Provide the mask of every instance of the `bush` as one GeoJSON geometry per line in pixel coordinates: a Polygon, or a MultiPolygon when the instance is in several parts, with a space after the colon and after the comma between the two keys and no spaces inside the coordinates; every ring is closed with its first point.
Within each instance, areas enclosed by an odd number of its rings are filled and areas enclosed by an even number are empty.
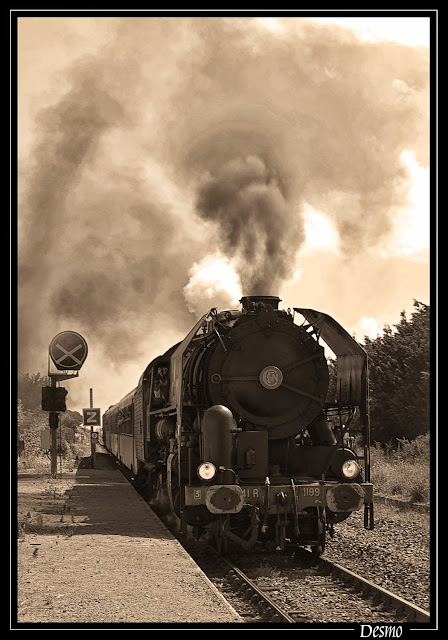
{"type": "Polygon", "coordinates": [[[413,462],[417,462],[421,460],[425,460],[429,461],[430,457],[430,434],[428,433],[419,436],[411,441],[404,438],[402,439],[398,439],[398,447],[394,453],[394,457],[399,460],[413,462]]]}
{"type": "Polygon", "coordinates": [[[31,470],[41,472],[45,472],[49,470],[50,466],[49,460],[49,456],[43,452],[38,452],[40,453],[26,455],[18,459],[18,463],[17,467],[19,471],[29,471],[31,470]]]}
{"type": "MultiPolygon", "coordinates": [[[[18,445],[17,449],[19,469],[40,469],[48,465],[48,454],[41,450],[41,431],[49,428],[49,414],[41,409],[41,401],[42,387],[51,384],[48,377],[42,377],[40,373],[34,374],[19,374],[18,386],[17,417],[18,445]]],[[[61,414],[61,425],[57,431],[57,454],[69,463],[85,455],[85,448],[76,442],[75,434],[78,427],[82,422],[82,416],[76,411],[67,410],[61,414]]]]}
{"type": "Polygon", "coordinates": [[[376,493],[392,496],[397,496],[408,499],[413,502],[429,502],[430,496],[430,477],[429,434],[425,434],[412,441],[404,439],[400,440],[398,448],[394,449],[389,446],[383,448],[376,442],[371,451],[372,479],[376,493]]]}

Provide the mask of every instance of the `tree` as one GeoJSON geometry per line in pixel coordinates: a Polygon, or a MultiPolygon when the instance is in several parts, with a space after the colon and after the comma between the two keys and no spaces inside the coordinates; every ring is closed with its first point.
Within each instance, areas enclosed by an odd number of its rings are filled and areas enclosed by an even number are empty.
{"type": "Polygon", "coordinates": [[[80,413],[76,411],[67,410],[67,411],[61,414],[61,427],[64,431],[64,435],[67,442],[75,442],[75,434],[77,427],[81,425],[83,421],[83,419],[80,413]]]}
{"type": "Polygon", "coordinates": [[[75,429],[83,423],[83,417],[79,412],[75,411],[68,410],[61,414],[61,423],[63,427],[69,427],[75,429]]]}
{"type": "Polygon", "coordinates": [[[41,455],[40,440],[40,433],[42,429],[46,428],[48,421],[48,414],[38,409],[28,410],[24,409],[22,401],[18,397],[17,410],[17,436],[18,442],[24,443],[19,447],[20,455],[25,457],[30,456],[41,455]]]}
{"type": "Polygon", "coordinates": [[[45,386],[50,385],[50,381],[48,377],[44,376],[42,377],[40,373],[32,374],[27,373],[25,374],[19,374],[18,387],[18,396],[22,402],[23,409],[28,410],[41,409],[42,391],[42,387],[45,386]]]}
{"type": "Polygon", "coordinates": [[[328,371],[329,375],[329,385],[326,400],[326,402],[332,403],[336,402],[337,398],[337,361],[331,358],[327,358],[328,371]]]}
{"type": "MultiPolygon", "coordinates": [[[[25,373],[19,375],[18,386],[17,427],[18,442],[22,443],[19,450],[22,459],[34,456],[41,457],[40,432],[49,428],[49,412],[41,410],[42,400],[42,387],[50,384],[49,377],[42,376],[38,373],[34,374],[25,373]]],[[[68,443],[75,441],[75,430],[84,420],[79,412],[67,410],[61,413],[61,427],[57,434],[61,433],[62,445],[62,454],[67,451],[68,443]]]]}
{"type": "Polygon", "coordinates": [[[365,336],[365,346],[369,359],[370,395],[370,408],[372,439],[383,444],[390,441],[396,443],[399,438],[412,439],[429,431],[430,390],[429,385],[430,357],[430,306],[414,300],[414,310],[410,319],[406,319],[406,313],[402,310],[399,324],[394,325],[395,330],[386,324],[382,335],[372,340],[365,336]]]}

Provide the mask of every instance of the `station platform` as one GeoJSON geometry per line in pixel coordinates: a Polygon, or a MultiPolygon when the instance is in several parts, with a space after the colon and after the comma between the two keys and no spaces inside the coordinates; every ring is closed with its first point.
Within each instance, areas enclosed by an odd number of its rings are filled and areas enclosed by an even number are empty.
{"type": "Polygon", "coordinates": [[[109,454],[99,454],[93,468],[79,468],[74,475],[73,486],[66,492],[62,515],[67,525],[62,535],[61,530],[38,532],[27,543],[32,546],[22,545],[23,553],[30,553],[33,548],[38,549],[33,558],[20,566],[19,557],[19,600],[28,603],[20,622],[43,623],[77,623],[89,625],[118,623],[143,625],[156,623],[174,625],[212,626],[216,624],[239,623],[244,622],[213,585],[143,499],[120,472],[114,459],[109,454]]]}

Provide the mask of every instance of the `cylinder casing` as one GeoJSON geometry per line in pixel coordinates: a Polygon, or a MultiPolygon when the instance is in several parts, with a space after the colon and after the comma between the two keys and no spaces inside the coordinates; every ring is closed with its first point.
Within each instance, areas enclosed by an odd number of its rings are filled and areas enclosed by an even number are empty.
{"type": "Polygon", "coordinates": [[[232,432],[236,427],[236,423],[230,410],[223,405],[214,405],[205,411],[202,421],[202,457],[203,461],[210,462],[214,464],[216,468],[221,466],[227,469],[232,467],[232,455],[233,447],[232,432]]]}

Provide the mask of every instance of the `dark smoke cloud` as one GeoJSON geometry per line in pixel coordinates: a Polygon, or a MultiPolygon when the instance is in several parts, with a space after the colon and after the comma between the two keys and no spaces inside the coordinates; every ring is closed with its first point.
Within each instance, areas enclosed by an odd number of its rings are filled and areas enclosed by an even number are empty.
{"type": "MultiPolygon", "coordinates": [[[[262,159],[268,171],[275,173],[282,192],[294,211],[305,201],[332,216],[339,231],[344,252],[359,252],[378,243],[389,232],[394,212],[405,202],[409,181],[407,171],[400,158],[402,150],[414,149],[420,162],[427,166],[428,134],[428,62],[421,50],[408,48],[394,43],[369,43],[360,41],[343,29],[286,19],[282,34],[245,30],[245,21],[202,21],[197,30],[201,36],[198,63],[187,89],[180,88],[175,105],[189,105],[188,116],[174,118],[172,124],[176,131],[170,143],[181,141],[172,152],[172,158],[182,157],[186,168],[216,174],[226,162],[252,154],[262,159]]],[[[282,225],[272,225],[272,233],[280,236],[291,231],[292,222],[287,229],[282,225]]]]}
{"type": "MultiPolygon", "coordinates": [[[[99,342],[110,361],[118,364],[142,354],[145,337],[160,331],[160,319],[172,304],[173,293],[188,282],[187,271],[198,248],[193,235],[195,225],[182,219],[182,212],[174,212],[170,194],[161,194],[160,176],[152,177],[152,171],[160,171],[145,154],[139,139],[141,132],[134,133],[134,108],[131,90],[128,98],[129,68],[109,64],[105,53],[101,58],[83,59],[68,71],[72,87],[59,102],[41,111],[38,118],[38,139],[28,166],[22,171],[22,180],[27,183],[20,210],[21,220],[19,258],[19,354],[26,361],[34,348],[42,348],[40,337],[48,343],[54,333],[75,323],[92,341],[99,342]],[[143,176],[145,165],[149,175],[143,176]]],[[[191,314],[177,301],[169,328],[184,327],[191,323],[191,314]]],[[[136,65],[132,78],[138,85],[140,65],[136,65]]]]}
{"type": "Polygon", "coordinates": [[[291,260],[303,240],[303,226],[287,201],[273,173],[269,172],[261,159],[255,156],[249,156],[244,159],[237,158],[226,163],[200,187],[197,204],[197,211],[202,218],[216,222],[220,230],[220,245],[226,255],[236,258],[236,269],[240,276],[243,291],[253,294],[260,293],[270,294],[278,292],[279,283],[290,274],[291,260]]]}
{"type": "Polygon", "coordinates": [[[192,264],[215,252],[232,258],[242,280],[244,293],[278,293],[277,289],[296,269],[296,257],[304,238],[301,211],[306,202],[334,218],[343,254],[360,253],[387,236],[394,210],[405,201],[408,179],[399,154],[413,148],[420,163],[427,164],[427,101],[428,63],[422,51],[391,43],[363,43],[343,29],[289,18],[281,22],[283,30],[272,34],[252,18],[124,18],[111,23],[109,40],[95,55],[75,61],[63,75],[69,90],[54,104],[43,107],[38,119],[34,147],[22,161],[20,178],[19,313],[19,359],[29,361],[33,346],[41,349],[57,331],[72,325],[101,345],[106,359],[118,364],[148,357],[148,348],[159,351],[157,338],[167,330],[185,332],[193,322],[182,295],[192,264]]]}

